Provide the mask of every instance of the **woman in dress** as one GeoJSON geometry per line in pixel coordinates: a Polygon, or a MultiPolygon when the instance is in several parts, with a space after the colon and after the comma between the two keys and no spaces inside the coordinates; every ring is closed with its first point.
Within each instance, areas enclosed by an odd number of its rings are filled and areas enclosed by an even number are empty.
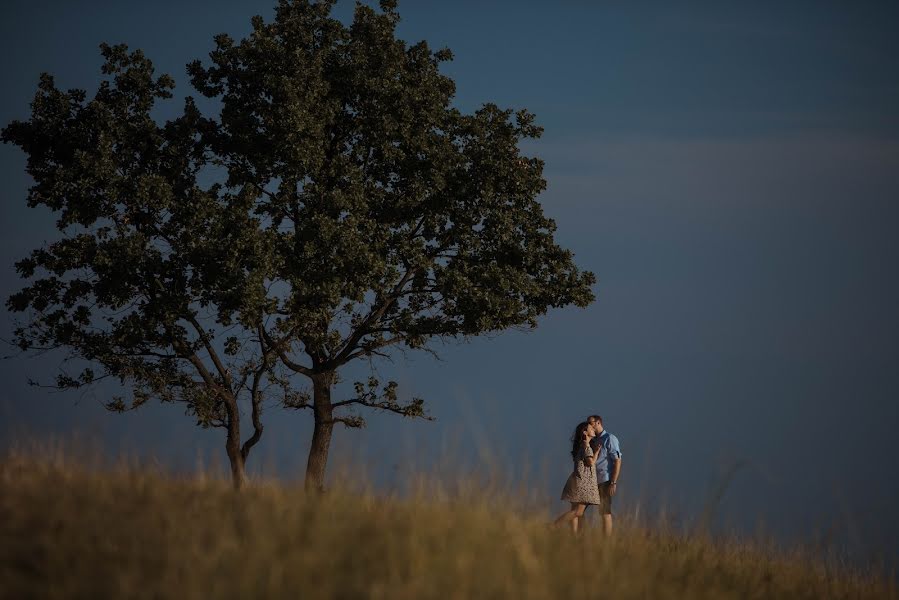
{"type": "Polygon", "coordinates": [[[574,464],[574,468],[566,483],[562,493],[561,499],[571,502],[571,508],[556,519],[555,524],[560,525],[570,521],[573,533],[578,533],[579,520],[583,515],[588,505],[600,503],[600,499],[595,466],[595,456],[588,442],[597,434],[592,425],[585,421],[581,423],[576,427],[572,440],[572,456],[574,464]]]}

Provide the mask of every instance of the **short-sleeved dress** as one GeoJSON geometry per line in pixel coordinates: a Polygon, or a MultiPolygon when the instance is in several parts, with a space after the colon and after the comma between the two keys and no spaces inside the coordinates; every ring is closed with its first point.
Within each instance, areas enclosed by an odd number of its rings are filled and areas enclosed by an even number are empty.
{"type": "Polygon", "coordinates": [[[601,501],[599,493],[595,465],[587,466],[583,459],[593,456],[593,451],[589,446],[585,448],[581,445],[574,459],[574,470],[567,480],[561,496],[561,500],[582,504],[599,504],[601,501]]]}

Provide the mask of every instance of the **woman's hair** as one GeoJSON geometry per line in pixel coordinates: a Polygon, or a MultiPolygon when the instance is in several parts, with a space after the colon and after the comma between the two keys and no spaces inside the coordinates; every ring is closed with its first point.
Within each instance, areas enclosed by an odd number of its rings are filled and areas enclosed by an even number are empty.
{"type": "Polygon", "coordinates": [[[583,435],[585,431],[589,425],[587,421],[585,421],[578,424],[576,428],[572,437],[572,449],[571,453],[573,458],[576,458],[578,450],[580,446],[583,435]]]}

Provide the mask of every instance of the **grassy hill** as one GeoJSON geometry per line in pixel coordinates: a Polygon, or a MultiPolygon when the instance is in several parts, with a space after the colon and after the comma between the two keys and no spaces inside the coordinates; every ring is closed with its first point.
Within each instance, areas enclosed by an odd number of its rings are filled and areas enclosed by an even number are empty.
{"type": "Polygon", "coordinates": [[[897,598],[895,584],[849,571],[836,572],[797,556],[787,556],[743,543],[686,536],[634,524],[617,528],[615,537],[604,541],[593,528],[578,537],[547,527],[547,519],[515,508],[514,498],[473,488],[453,494],[420,494],[414,498],[388,498],[365,492],[337,490],[318,495],[272,481],[258,482],[238,495],[223,480],[207,477],[179,478],[152,470],[129,467],[94,469],[58,459],[40,459],[11,453],[0,464],[0,598],[393,598],[613,598],[617,600],[679,598],[897,598]]]}

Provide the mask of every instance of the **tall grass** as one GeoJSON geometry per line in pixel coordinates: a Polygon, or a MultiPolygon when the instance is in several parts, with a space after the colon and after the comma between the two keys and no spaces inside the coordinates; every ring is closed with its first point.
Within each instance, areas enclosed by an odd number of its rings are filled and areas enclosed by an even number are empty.
{"type": "Polygon", "coordinates": [[[603,539],[596,529],[588,529],[576,538],[566,531],[549,528],[545,513],[528,508],[517,490],[494,488],[473,480],[435,483],[431,478],[418,478],[402,497],[378,494],[358,486],[338,485],[325,494],[305,494],[299,485],[259,480],[242,493],[233,492],[228,481],[205,473],[176,477],[155,467],[124,462],[113,467],[63,453],[7,452],[0,465],[0,597],[7,598],[549,598],[815,598],[897,598],[893,582],[847,569],[837,572],[806,557],[769,552],[757,545],[673,532],[661,525],[620,522],[612,539],[603,539]]]}

